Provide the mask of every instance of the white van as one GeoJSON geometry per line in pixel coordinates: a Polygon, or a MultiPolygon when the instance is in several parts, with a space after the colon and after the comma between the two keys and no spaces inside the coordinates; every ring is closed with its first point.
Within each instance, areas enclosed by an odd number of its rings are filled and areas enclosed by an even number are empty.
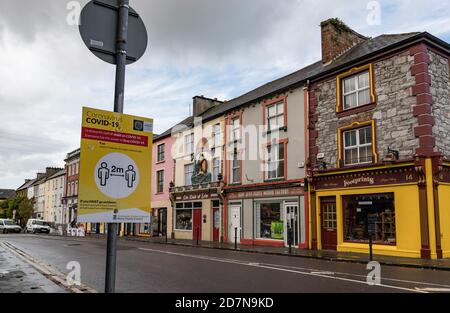
{"type": "Polygon", "coordinates": [[[27,222],[25,229],[25,232],[28,233],[30,232],[35,234],[36,233],[50,233],[50,229],[49,222],[43,220],[37,219],[29,219],[27,222]]]}
{"type": "Polygon", "coordinates": [[[20,233],[21,231],[21,227],[14,222],[13,220],[9,219],[0,219],[0,232],[3,233],[11,233],[9,232],[20,233]]]}

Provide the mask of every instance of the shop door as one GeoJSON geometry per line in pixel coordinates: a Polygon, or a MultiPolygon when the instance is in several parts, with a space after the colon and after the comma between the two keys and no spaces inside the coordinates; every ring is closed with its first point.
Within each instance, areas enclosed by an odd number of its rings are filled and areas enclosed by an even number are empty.
{"type": "Polygon", "coordinates": [[[196,240],[198,235],[198,240],[201,240],[202,236],[201,237],[202,231],[202,210],[201,208],[199,209],[194,209],[193,212],[193,239],[196,240]]]}
{"type": "Polygon", "coordinates": [[[213,208],[213,241],[219,241],[219,237],[220,221],[220,215],[219,208],[213,208]]]}
{"type": "Polygon", "coordinates": [[[291,203],[285,203],[284,206],[284,236],[285,246],[289,246],[289,234],[291,231],[292,239],[292,246],[298,247],[299,241],[299,231],[298,204],[296,201],[291,203]]]}
{"type": "Polygon", "coordinates": [[[233,243],[235,242],[240,243],[240,215],[241,207],[236,205],[232,205],[230,208],[230,221],[229,226],[230,224],[229,235],[229,241],[233,243]]]}
{"type": "Polygon", "coordinates": [[[158,235],[166,236],[167,226],[167,209],[165,208],[163,209],[159,209],[158,212],[158,235]]]}
{"type": "Polygon", "coordinates": [[[320,215],[321,221],[321,235],[322,249],[336,250],[337,242],[337,233],[336,210],[336,201],[334,197],[330,198],[321,198],[321,211],[320,215]]]}

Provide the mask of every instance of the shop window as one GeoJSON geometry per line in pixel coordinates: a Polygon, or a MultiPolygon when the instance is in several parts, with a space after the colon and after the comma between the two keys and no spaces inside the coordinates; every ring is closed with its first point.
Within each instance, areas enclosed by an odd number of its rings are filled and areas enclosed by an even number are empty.
{"type": "Polygon", "coordinates": [[[396,238],[395,215],[394,196],[393,192],[384,194],[373,194],[365,195],[343,196],[344,220],[344,237],[346,241],[367,242],[372,234],[373,242],[383,244],[396,244],[396,238]]]}
{"type": "Polygon", "coordinates": [[[271,201],[269,202],[256,202],[256,225],[256,237],[262,239],[271,239],[284,240],[284,225],[282,213],[281,209],[282,207],[282,201],[271,201]]]}
{"type": "Polygon", "coordinates": [[[176,230],[192,230],[192,209],[176,209],[175,215],[176,221],[176,230]]]}
{"type": "Polygon", "coordinates": [[[344,161],[344,165],[351,165],[367,163],[371,163],[373,159],[372,150],[372,126],[363,127],[349,130],[343,132],[343,145],[344,161]]]}

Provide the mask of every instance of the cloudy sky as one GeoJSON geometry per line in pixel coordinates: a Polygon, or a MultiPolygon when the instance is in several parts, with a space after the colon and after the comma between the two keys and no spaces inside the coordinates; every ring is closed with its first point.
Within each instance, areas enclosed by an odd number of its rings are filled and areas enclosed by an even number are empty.
{"type": "MultiPolygon", "coordinates": [[[[318,60],[320,56],[320,22],[330,17],[339,17],[355,30],[365,35],[374,36],[384,33],[427,31],[450,42],[450,2],[439,0],[404,0],[380,1],[380,23],[369,23],[374,1],[333,0],[131,0],[131,4],[141,15],[148,29],[149,47],[141,60],[128,67],[126,84],[125,113],[155,118],[155,133],[161,132],[188,116],[193,95],[202,95],[229,100],[264,83],[289,73],[318,60]]],[[[44,170],[46,166],[62,166],[65,154],[79,146],[81,107],[88,106],[110,110],[113,104],[114,67],[99,60],[89,52],[82,42],[77,27],[67,23],[69,0],[0,0],[0,188],[17,188],[25,178],[34,178],[36,172],[44,170]]],[[[88,1],[78,1],[82,7],[88,1]]]]}

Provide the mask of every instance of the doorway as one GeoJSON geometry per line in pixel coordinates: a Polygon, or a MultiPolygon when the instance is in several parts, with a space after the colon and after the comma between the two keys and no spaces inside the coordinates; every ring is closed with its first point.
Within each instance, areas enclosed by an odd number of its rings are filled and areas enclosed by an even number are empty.
{"type": "Polygon", "coordinates": [[[320,210],[321,228],[321,235],[322,249],[336,250],[337,244],[337,233],[336,210],[336,199],[337,198],[333,197],[320,198],[321,212],[320,210]]]}
{"type": "Polygon", "coordinates": [[[165,236],[167,231],[167,208],[162,208],[158,209],[158,235],[165,236]]]}
{"type": "Polygon", "coordinates": [[[291,231],[292,237],[292,246],[298,247],[299,241],[299,220],[298,215],[299,207],[297,202],[284,202],[284,237],[285,245],[289,247],[289,234],[291,231]]]}
{"type": "Polygon", "coordinates": [[[230,224],[229,235],[229,241],[233,243],[240,243],[240,232],[241,228],[240,223],[240,218],[241,206],[239,205],[231,205],[230,210],[230,221],[229,226],[230,224]]]}
{"type": "Polygon", "coordinates": [[[197,208],[193,210],[193,240],[202,240],[202,210],[201,208],[197,208]]]}

